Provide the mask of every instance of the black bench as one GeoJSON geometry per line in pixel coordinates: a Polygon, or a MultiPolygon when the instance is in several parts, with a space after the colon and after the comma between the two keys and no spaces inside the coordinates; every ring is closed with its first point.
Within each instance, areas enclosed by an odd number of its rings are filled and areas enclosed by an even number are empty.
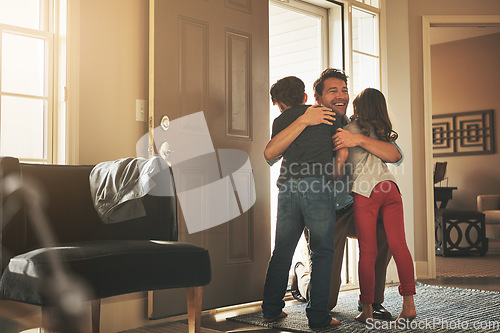
{"type": "Polygon", "coordinates": [[[208,250],[190,244],[177,242],[177,204],[171,172],[167,169],[171,182],[173,196],[146,196],[142,198],[146,213],[143,217],[108,225],[101,221],[93,205],[90,190],[89,175],[94,166],[49,165],[21,163],[16,158],[0,157],[0,261],[1,265],[0,298],[42,306],[42,326],[65,332],[78,332],[80,328],[76,308],[81,305],[78,300],[91,300],[92,314],[92,332],[99,332],[100,299],[127,293],[172,288],[187,288],[188,306],[188,319],[191,332],[200,332],[202,287],[211,281],[211,271],[208,250]],[[14,177],[21,179],[19,189],[13,193],[7,187],[14,177]],[[44,202],[43,209],[38,212],[37,195],[44,202]],[[31,184],[36,184],[40,191],[31,194],[31,184]],[[68,301],[74,302],[68,307],[68,301]]]}

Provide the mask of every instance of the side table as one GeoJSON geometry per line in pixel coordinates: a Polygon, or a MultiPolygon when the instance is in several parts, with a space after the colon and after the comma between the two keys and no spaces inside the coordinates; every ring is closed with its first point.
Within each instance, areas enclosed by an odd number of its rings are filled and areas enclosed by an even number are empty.
{"type": "Polygon", "coordinates": [[[468,255],[477,254],[484,256],[488,249],[488,241],[485,235],[485,215],[477,211],[453,209],[437,209],[435,212],[435,244],[436,254],[444,256],[459,255],[468,255]]]}

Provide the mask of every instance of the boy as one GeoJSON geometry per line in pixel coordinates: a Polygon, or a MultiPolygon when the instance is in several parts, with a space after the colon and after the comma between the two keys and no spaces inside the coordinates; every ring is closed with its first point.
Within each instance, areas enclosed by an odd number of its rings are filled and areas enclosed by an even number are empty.
{"type": "MultiPolygon", "coordinates": [[[[331,117],[318,125],[306,127],[283,154],[283,160],[277,184],[279,188],[275,247],[267,271],[262,308],[264,321],[269,322],[285,317],[286,313],[282,311],[284,304],[283,298],[286,291],[290,266],[297,243],[305,227],[309,229],[311,256],[311,279],[309,291],[310,295],[306,310],[310,328],[316,328],[340,325],[339,321],[330,315],[328,305],[330,282],[330,275],[334,249],[332,241],[335,227],[335,201],[332,181],[336,171],[342,167],[335,163],[332,138],[340,124],[331,117]]],[[[273,138],[309,109],[305,104],[307,97],[304,91],[304,83],[296,77],[290,76],[279,80],[272,86],[270,92],[273,103],[279,107],[281,114],[273,122],[273,138]]],[[[322,108],[318,104],[312,108],[322,108]]]]}

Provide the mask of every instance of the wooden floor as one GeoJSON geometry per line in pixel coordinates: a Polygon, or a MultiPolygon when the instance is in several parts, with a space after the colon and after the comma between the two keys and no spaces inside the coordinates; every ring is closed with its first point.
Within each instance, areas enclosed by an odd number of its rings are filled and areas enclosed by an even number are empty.
{"type": "MultiPolygon", "coordinates": [[[[417,280],[420,282],[433,285],[485,290],[494,291],[500,291],[500,254],[488,254],[483,257],[476,256],[466,257],[436,257],[436,279],[417,280]]],[[[258,332],[275,333],[283,333],[288,332],[275,329],[268,329],[234,322],[225,320],[225,318],[249,312],[261,311],[260,306],[256,305],[250,306],[219,313],[215,315],[207,315],[202,317],[202,326],[216,331],[232,333],[241,332],[260,333],[258,332]]],[[[291,304],[296,300],[290,300],[291,304]]],[[[357,290],[352,292],[358,292],[357,290]]]]}
{"type": "MultiPolygon", "coordinates": [[[[417,280],[420,282],[433,285],[494,291],[500,292],[500,254],[492,254],[490,253],[483,257],[476,256],[472,257],[436,257],[436,269],[437,277],[433,279],[417,280]]],[[[226,320],[226,318],[246,313],[261,311],[260,302],[252,303],[236,307],[206,311],[209,313],[202,316],[202,325],[206,332],[223,332],[232,333],[241,332],[257,333],[261,332],[272,333],[284,333],[288,332],[275,329],[269,329],[235,322],[226,320]]],[[[21,305],[14,303],[8,306],[2,306],[0,310],[0,314],[6,318],[13,314],[20,313],[16,307],[21,305]]],[[[187,324],[187,320],[177,320],[172,318],[174,322],[182,326],[187,326],[182,324],[187,324]]],[[[288,304],[296,302],[289,294],[286,300],[288,304]]],[[[182,333],[176,325],[171,332],[182,333]]],[[[357,294],[359,290],[347,291],[348,292],[357,294]]]]}
{"type": "Polygon", "coordinates": [[[420,280],[420,282],[433,285],[458,287],[461,288],[476,289],[494,291],[500,291],[500,254],[488,254],[483,257],[474,256],[468,257],[444,257],[436,256],[436,279],[420,280]]]}

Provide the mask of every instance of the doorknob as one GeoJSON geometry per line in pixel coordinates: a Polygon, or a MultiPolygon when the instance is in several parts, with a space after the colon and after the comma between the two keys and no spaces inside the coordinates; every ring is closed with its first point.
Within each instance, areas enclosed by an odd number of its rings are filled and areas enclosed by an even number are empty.
{"type": "Polygon", "coordinates": [[[163,116],[160,122],[160,124],[162,128],[162,129],[166,131],[169,127],[170,125],[170,121],[168,116],[166,115],[164,116],[163,116]]]}

